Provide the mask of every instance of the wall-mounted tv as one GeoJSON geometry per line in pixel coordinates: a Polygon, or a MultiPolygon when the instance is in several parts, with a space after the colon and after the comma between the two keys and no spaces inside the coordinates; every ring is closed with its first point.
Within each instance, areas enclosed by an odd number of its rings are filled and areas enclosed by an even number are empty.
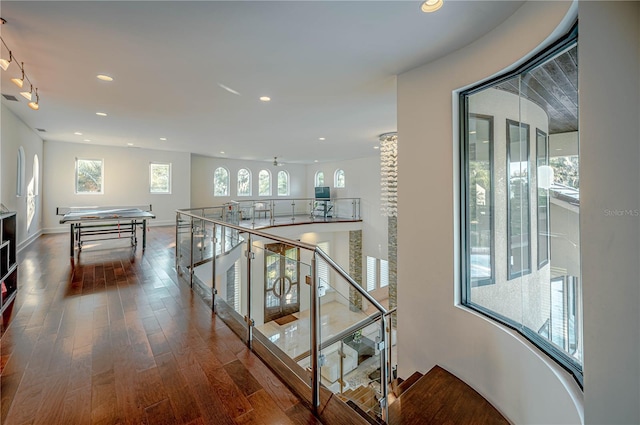
{"type": "Polygon", "coordinates": [[[318,199],[330,199],[330,187],[315,187],[315,198],[318,199]]]}

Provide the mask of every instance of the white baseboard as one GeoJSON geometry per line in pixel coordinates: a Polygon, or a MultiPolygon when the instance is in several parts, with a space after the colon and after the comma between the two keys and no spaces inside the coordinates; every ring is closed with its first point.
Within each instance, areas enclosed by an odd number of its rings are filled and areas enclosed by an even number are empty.
{"type": "Polygon", "coordinates": [[[16,248],[18,253],[20,252],[27,247],[34,241],[43,234],[43,230],[39,230],[39,231],[35,233],[19,244],[18,244],[16,248]]]}

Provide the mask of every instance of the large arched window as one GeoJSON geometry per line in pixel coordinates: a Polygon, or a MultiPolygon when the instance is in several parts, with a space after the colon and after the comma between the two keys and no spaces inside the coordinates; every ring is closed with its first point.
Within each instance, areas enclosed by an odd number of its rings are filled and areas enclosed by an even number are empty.
{"type": "Polygon", "coordinates": [[[344,170],[340,169],[335,170],[334,179],[334,187],[337,188],[345,188],[345,183],[346,185],[345,178],[345,174],[344,170]]]}
{"type": "Polygon", "coordinates": [[[25,172],[25,155],[24,150],[21,145],[18,150],[17,159],[17,164],[16,187],[16,196],[20,197],[24,195],[25,172]]]}
{"type": "Polygon", "coordinates": [[[325,185],[325,182],[324,175],[323,171],[317,171],[315,175],[315,187],[321,187],[325,185]]]}
{"type": "Polygon", "coordinates": [[[226,168],[222,167],[218,167],[214,172],[214,196],[229,196],[229,172],[226,168]]]}
{"type": "Polygon", "coordinates": [[[279,171],[277,176],[278,188],[277,187],[278,192],[278,196],[288,196],[289,194],[289,174],[285,171],[279,171]]]}
{"type": "Polygon", "coordinates": [[[258,185],[259,183],[259,196],[271,196],[272,192],[271,189],[271,173],[267,170],[262,169],[259,173],[259,177],[258,175],[259,180],[258,185]]]}
{"type": "Polygon", "coordinates": [[[251,174],[249,170],[243,168],[238,171],[237,178],[237,196],[251,196],[252,192],[251,187],[251,174]]]}

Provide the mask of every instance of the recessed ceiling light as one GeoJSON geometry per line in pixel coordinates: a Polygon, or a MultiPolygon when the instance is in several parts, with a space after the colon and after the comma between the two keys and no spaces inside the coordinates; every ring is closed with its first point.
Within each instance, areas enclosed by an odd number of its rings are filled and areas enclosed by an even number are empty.
{"type": "Polygon", "coordinates": [[[490,142],[487,140],[482,141],[483,144],[487,144],[490,142]]]}
{"type": "Polygon", "coordinates": [[[161,141],[165,141],[168,139],[164,137],[161,137],[160,139],[161,141]]]}
{"type": "Polygon", "coordinates": [[[318,160],[314,160],[314,163],[318,163],[318,160]]]}
{"type": "Polygon", "coordinates": [[[89,139],[85,139],[82,141],[87,142],[91,142],[91,140],[89,139]]]}
{"type": "Polygon", "coordinates": [[[97,75],[97,77],[100,80],[109,82],[113,81],[113,78],[107,75],[101,74],[97,75]]]}
{"type": "Polygon", "coordinates": [[[221,83],[218,83],[218,86],[231,93],[236,95],[241,96],[241,94],[237,91],[221,83]]]}
{"type": "Polygon", "coordinates": [[[379,146],[374,146],[373,149],[377,149],[375,150],[379,149],[379,146]]]}
{"type": "Polygon", "coordinates": [[[468,133],[470,134],[476,134],[476,130],[473,130],[468,133]]]}
{"type": "Polygon", "coordinates": [[[96,115],[104,117],[108,116],[107,115],[107,114],[103,112],[96,112],[96,115]]]}
{"type": "Polygon", "coordinates": [[[74,132],[74,135],[81,135],[84,133],[78,132],[74,132]]]}
{"type": "Polygon", "coordinates": [[[225,154],[225,152],[224,151],[220,151],[220,154],[225,154]]]}
{"type": "Polygon", "coordinates": [[[258,99],[264,102],[268,102],[271,101],[271,98],[267,96],[262,96],[258,99]]]}
{"type": "Polygon", "coordinates": [[[443,3],[443,0],[427,0],[422,3],[421,8],[422,12],[429,13],[434,12],[438,10],[442,7],[443,3]]]}
{"type": "Polygon", "coordinates": [[[319,140],[322,141],[326,140],[325,137],[319,137],[319,140]]]}
{"type": "Polygon", "coordinates": [[[555,151],[561,151],[564,149],[560,148],[556,148],[555,151]]]}
{"type": "Polygon", "coordinates": [[[131,143],[127,143],[128,146],[132,146],[135,144],[131,143]]]}

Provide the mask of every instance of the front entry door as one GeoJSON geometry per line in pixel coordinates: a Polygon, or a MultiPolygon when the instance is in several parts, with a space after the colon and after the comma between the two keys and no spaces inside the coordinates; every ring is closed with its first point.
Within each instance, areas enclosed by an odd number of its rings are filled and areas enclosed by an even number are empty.
{"type": "Polygon", "coordinates": [[[300,307],[299,282],[300,271],[299,258],[299,249],[282,243],[265,244],[265,302],[264,321],[265,323],[299,311],[300,307]]]}

